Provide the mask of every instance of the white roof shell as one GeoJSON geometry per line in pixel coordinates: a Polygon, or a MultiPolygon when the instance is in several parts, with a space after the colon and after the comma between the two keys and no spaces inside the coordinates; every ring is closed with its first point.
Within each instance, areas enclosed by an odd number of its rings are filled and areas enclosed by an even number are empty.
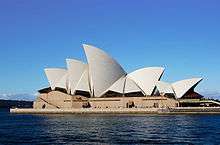
{"type": "Polygon", "coordinates": [[[46,75],[51,88],[53,90],[57,87],[65,88],[66,90],[66,81],[65,76],[66,78],[67,71],[66,69],[56,68],[48,68],[44,69],[46,75]]]}
{"type": "Polygon", "coordinates": [[[143,92],[137,84],[131,79],[126,76],[123,76],[123,77],[116,81],[108,90],[116,92],[123,94],[135,92],[143,92]]]}
{"type": "Polygon", "coordinates": [[[66,59],[68,70],[59,68],[46,68],[45,73],[48,79],[51,89],[53,90],[57,87],[63,88],[69,90],[71,90],[71,94],[74,94],[76,90],[89,91],[93,96],[100,97],[109,90],[121,93],[142,92],[146,95],[151,95],[156,85],[158,90],[161,93],[175,93],[176,98],[180,98],[186,94],[190,89],[194,89],[203,78],[195,78],[183,80],[171,84],[159,81],[165,69],[161,67],[150,67],[137,70],[127,75],[127,74],[123,69],[113,58],[109,56],[103,51],[93,46],[84,44],[83,46],[87,57],[88,65],[82,62],[74,59],[66,59]]]}
{"type": "Polygon", "coordinates": [[[63,88],[67,90],[68,84],[67,80],[68,76],[68,75],[67,71],[65,74],[59,81],[56,85],[55,87],[63,88]]]}
{"type": "Polygon", "coordinates": [[[92,82],[91,83],[94,96],[99,97],[101,97],[108,89],[110,87],[119,79],[123,76],[127,74],[126,73],[123,69],[113,58],[108,55],[103,51],[98,48],[95,47],[90,45],[83,44],[89,66],[89,75],[92,82]]]}
{"type": "Polygon", "coordinates": [[[126,79],[126,76],[124,76],[122,77],[113,84],[108,90],[111,91],[117,92],[123,94],[124,92],[125,83],[126,79]]]}
{"type": "Polygon", "coordinates": [[[125,93],[139,92],[143,92],[133,80],[127,77],[126,79],[124,93],[127,94],[125,93]]]}
{"type": "Polygon", "coordinates": [[[172,84],[173,89],[177,98],[180,98],[184,95],[191,89],[192,89],[198,85],[198,83],[202,81],[202,78],[194,78],[190,79],[187,79],[176,82],[172,84]]]}
{"type": "Polygon", "coordinates": [[[156,85],[159,92],[162,93],[166,94],[167,93],[174,93],[173,89],[171,84],[166,82],[160,81],[158,81],[156,85]]]}
{"type": "Polygon", "coordinates": [[[87,67],[83,73],[75,89],[76,90],[84,91],[91,92],[90,89],[89,80],[88,67],[87,67]]]}
{"type": "Polygon", "coordinates": [[[128,73],[128,77],[132,79],[144,92],[145,95],[152,95],[154,89],[156,85],[156,84],[161,77],[164,71],[164,68],[160,67],[148,67],[146,68],[140,69],[133,72],[129,74],[128,73]]]}
{"type": "Polygon", "coordinates": [[[83,62],[73,59],[66,59],[67,66],[68,70],[68,91],[70,88],[72,96],[75,93],[76,87],[78,83],[81,78],[87,67],[87,64],[84,64],[83,62]]]}

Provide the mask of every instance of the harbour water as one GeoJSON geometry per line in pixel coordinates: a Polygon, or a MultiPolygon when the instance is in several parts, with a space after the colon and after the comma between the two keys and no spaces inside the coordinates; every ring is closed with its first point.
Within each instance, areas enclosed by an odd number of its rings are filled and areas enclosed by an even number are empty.
{"type": "Polygon", "coordinates": [[[41,144],[220,144],[220,115],[211,114],[207,115],[155,115],[151,114],[147,115],[106,115],[100,114],[94,115],[90,114],[84,115],[75,115],[71,114],[59,115],[32,115],[10,114],[8,109],[0,109],[0,144],[41,144]]]}

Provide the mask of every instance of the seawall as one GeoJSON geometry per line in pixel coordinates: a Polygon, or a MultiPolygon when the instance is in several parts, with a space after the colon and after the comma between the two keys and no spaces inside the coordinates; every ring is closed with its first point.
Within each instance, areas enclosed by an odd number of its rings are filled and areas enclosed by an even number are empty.
{"type": "Polygon", "coordinates": [[[169,114],[220,114],[220,107],[176,107],[174,108],[170,108],[169,110],[169,114]]]}
{"type": "Polygon", "coordinates": [[[177,107],[175,108],[114,108],[98,109],[93,108],[73,109],[10,109],[11,114],[12,113],[19,114],[220,114],[220,107],[177,107]]]}
{"type": "Polygon", "coordinates": [[[158,112],[158,108],[151,108],[147,109],[141,108],[123,108],[115,109],[111,108],[101,109],[97,109],[91,108],[93,109],[88,108],[85,108],[81,109],[10,109],[11,114],[12,113],[21,114],[145,114],[154,113],[158,112]]]}

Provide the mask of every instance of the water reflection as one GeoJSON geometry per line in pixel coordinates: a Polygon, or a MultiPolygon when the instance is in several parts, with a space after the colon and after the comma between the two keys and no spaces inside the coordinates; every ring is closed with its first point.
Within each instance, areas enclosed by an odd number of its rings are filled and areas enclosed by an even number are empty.
{"type": "Polygon", "coordinates": [[[191,143],[196,144],[220,144],[220,116],[216,115],[162,115],[110,115],[112,116],[106,115],[12,115],[8,114],[3,117],[3,123],[0,124],[0,143],[15,143],[15,142],[31,144],[31,143],[59,144],[63,143],[70,144],[122,144],[165,144],[163,143],[171,144],[176,143],[187,144],[191,143]]]}

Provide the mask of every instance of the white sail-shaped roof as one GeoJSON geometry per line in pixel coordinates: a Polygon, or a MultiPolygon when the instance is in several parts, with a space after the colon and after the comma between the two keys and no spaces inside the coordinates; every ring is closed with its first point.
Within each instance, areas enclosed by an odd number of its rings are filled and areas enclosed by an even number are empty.
{"type": "Polygon", "coordinates": [[[160,81],[158,81],[156,85],[158,90],[160,93],[165,93],[163,94],[170,93],[168,94],[172,93],[173,95],[174,92],[171,84],[166,82],[160,81]]]}
{"type": "Polygon", "coordinates": [[[61,79],[66,76],[67,71],[66,69],[56,68],[47,68],[45,69],[44,70],[46,75],[51,88],[53,90],[57,87],[59,86],[56,85],[62,86],[60,82],[60,81],[64,83],[65,83],[64,79],[61,79]]]}
{"type": "Polygon", "coordinates": [[[88,67],[84,72],[79,81],[75,89],[75,90],[79,90],[83,91],[90,92],[89,78],[88,69],[88,67]]]}
{"type": "Polygon", "coordinates": [[[63,88],[67,90],[68,86],[68,81],[67,83],[68,77],[68,73],[66,72],[65,74],[59,81],[56,85],[56,87],[63,88]]]}
{"type": "Polygon", "coordinates": [[[125,82],[126,80],[126,76],[124,76],[122,77],[113,84],[108,90],[111,91],[117,92],[122,94],[123,93],[124,93],[125,82]]]}
{"type": "Polygon", "coordinates": [[[149,68],[145,68],[137,70],[129,74],[128,75],[129,79],[130,78],[144,91],[145,95],[152,95],[154,89],[156,85],[156,84],[161,77],[164,71],[164,68],[160,67],[147,67],[149,68]]]}
{"type": "Polygon", "coordinates": [[[143,92],[133,80],[127,77],[126,80],[124,91],[125,95],[126,93],[139,92],[143,92]]]}
{"type": "Polygon", "coordinates": [[[202,81],[202,78],[194,78],[190,79],[187,79],[176,82],[172,84],[172,86],[174,90],[175,94],[177,98],[181,98],[183,96],[191,89],[192,89],[198,85],[198,83],[202,81]]]}
{"type": "Polygon", "coordinates": [[[95,97],[101,97],[108,89],[111,86],[119,79],[126,74],[126,73],[120,65],[111,57],[103,51],[93,46],[84,44],[83,46],[86,54],[87,59],[89,66],[89,76],[92,82],[93,91],[95,91],[93,93],[95,97]]]}
{"type": "Polygon", "coordinates": [[[71,94],[74,94],[76,89],[76,87],[85,70],[86,70],[87,64],[84,64],[83,62],[73,59],[66,59],[67,66],[68,70],[68,86],[69,84],[68,88],[71,90],[71,94]]]}

